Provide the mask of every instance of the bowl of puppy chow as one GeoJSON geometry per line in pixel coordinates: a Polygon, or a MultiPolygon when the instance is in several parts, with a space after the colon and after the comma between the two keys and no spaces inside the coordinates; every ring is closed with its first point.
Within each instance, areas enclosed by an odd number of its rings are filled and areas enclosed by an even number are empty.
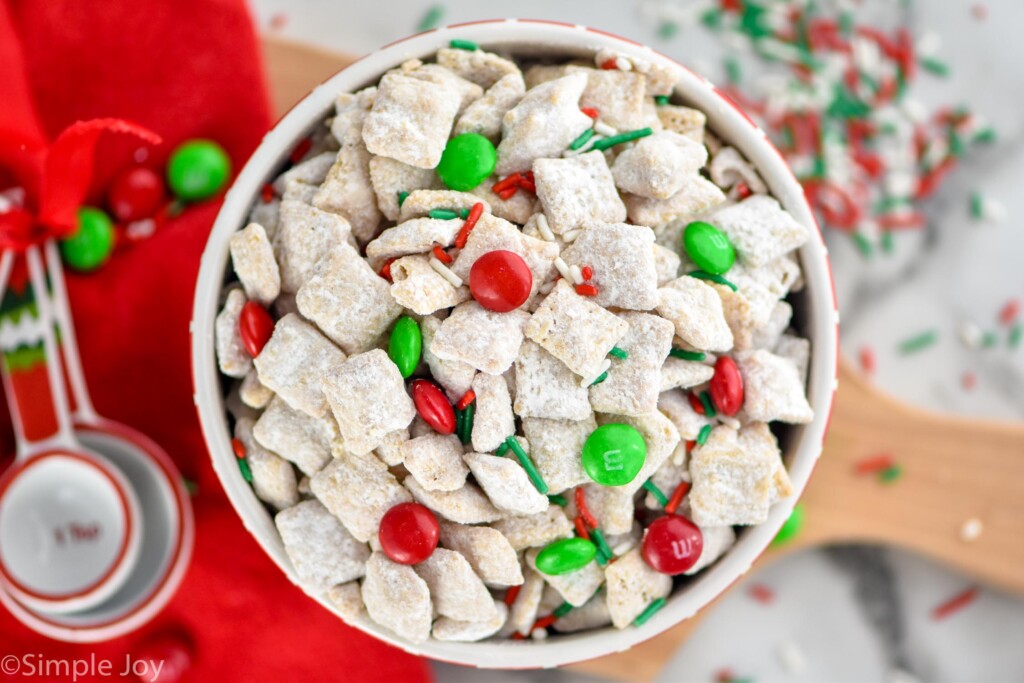
{"type": "Polygon", "coordinates": [[[514,668],[555,666],[624,650],[685,620],[743,575],[787,520],[819,456],[836,383],[837,314],[826,251],[798,181],[755,123],[703,78],[647,47],[586,27],[536,21],[500,20],[438,29],[393,44],[354,63],[312,91],[272,129],[230,188],[203,255],[192,322],[195,399],[214,468],[248,531],[295,584],[347,623],[410,652],[467,665],[514,668]]]}

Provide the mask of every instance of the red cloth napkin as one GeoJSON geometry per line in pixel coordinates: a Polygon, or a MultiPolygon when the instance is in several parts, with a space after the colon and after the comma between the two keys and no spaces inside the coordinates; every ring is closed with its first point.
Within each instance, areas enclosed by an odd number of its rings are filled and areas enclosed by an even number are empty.
{"type": "MultiPolygon", "coordinates": [[[[94,645],[69,645],[48,640],[26,629],[0,608],[0,654],[36,654],[45,659],[106,658],[119,664],[164,632],[183,633],[192,644],[192,663],[185,680],[208,681],[262,680],[423,681],[430,677],[425,663],[346,626],[292,586],[247,533],[228,502],[209,463],[192,402],[188,328],[198,261],[220,202],[208,202],[189,208],[146,240],[119,252],[97,273],[67,277],[88,382],[99,412],[148,433],[169,452],[185,476],[199,483],[194,505],[198,535],[192,564],[176,597],[154,622],[125,638],[94,645]]],[[[271,124],[258,43],[242,0],[104,0],[98,3],[79,0],[0,0],[0,69],[18,68],[11,36],[18,36],[36,109],[50,140],[75,120],[119,116],[147,126],[165,139],[148,162],[161,169],[169,150],[187,138],[208,137],[224,145],[238,171],[271,124]]],[[[0,93],[0,108],[12,113],[17,93],[0,93]]],[[[0,428],[5,453],[14,445],[8,422],[0,428]]],[[[95,185],[100,188],[113,170],[99,172],[95,185]]]]}

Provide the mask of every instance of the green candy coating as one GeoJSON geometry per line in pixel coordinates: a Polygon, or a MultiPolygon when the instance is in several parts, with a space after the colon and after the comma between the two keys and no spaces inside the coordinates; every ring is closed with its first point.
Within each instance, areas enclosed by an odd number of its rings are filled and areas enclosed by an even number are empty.
{"type": "Polygon", "coordinates": [[[587,475],[597,483],[606,486],[622,486],[631,482],[643,467],[646,457],[646,445],[639,431],[627,424],[607,424],[597,428],[588,437],[583,447],[582,462],[587,475]]]}
{"type": "Polygon", "coordinates": [[[422,346],[422,335],[418,324],[415,319],[408,316],[402,316],[395,324],[390,335],[388,353],[390,358],[398,368],[403,378],[407,378],[413,374],[420,361],[422,346]]]}
{"type": "Polygon", "coordinates": [[[493,173],[497,159],[497,151],[489,139],[477,133],[465,133],[449,140],[436,168],[437,175],[448,189],[459,191],[469,191],[475,188],[493,173]]]}
{"type": "Polygon", "coordinates": [[[771,546],[776,547],[781,546],[795,538],[800,532],[804,524],[805,516],[805,511],[802,503],[797,503],[794,507],[791,514],[779,531],[773,540],[771,546]]]}
{"type": "Polygon", "coordinates": [[[597,551],[595,544],[584,538],[574,537],[555,541],[544,547],[536,557],[535,563],[537,570],[544,574],[554,576],[568,573],[584,567],[596,557],[597,551]]]}
{"type": "Polygon", "coordinates": [[[183,201],[196,201],[206,199],[215,195],[226,185],[231,173],[231,162],[225,150],[218,143],[208,140],[197,139],[184,142],[172,152],[167,167],[168,184],[176,196],[183,201]]]}
{"type": "Polygon", "coordinates": [[[82,271],[91,271],[103,265],[111,254],[114,242],[114,225],[105,212],[96,208],[84,207],[78,211],[78,228],[74,234],[61,241],[60,248],[65,262],[72,268],[82,271]]]}
{"type": "Polygon", "coordinates": [[[700,269],[709,273],[720,275],[728,271],[734,263],[736,258],[735,250],[727,235],[715,226],[703,221],[693,221],[686,226],[683,236],[683,246],[688,256],[700,269]]]}

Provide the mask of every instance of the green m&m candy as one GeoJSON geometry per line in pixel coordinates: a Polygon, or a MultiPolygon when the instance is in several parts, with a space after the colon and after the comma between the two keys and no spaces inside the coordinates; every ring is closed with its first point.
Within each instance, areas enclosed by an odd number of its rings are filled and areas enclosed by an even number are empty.
{"type": "Polygon", "coordinates": [[[65,262],[72,268],[82,271],[91,271],[104,264],[110,256],[114,242],[114,226],[107,214],[101,210],[89,207],[83,207],[78,212],[78,227],[74,234],[61,241],[60,248],[65,262]]]}
{"type": "Polygon", "coordinates": [[[214,141],[198,139],[187,141],[175,149],[171,155],[167,167],[167,175],[168,183],[176,197],[184,201],[196,201],[206,199],[215,195],[226,185],[231,172],[231,163],[226,151],[214,141]]]}
{"type": "Polygon", "coordinates": [[[683,245],[687,255],[700,269],[709,273],[721,275],[728,271],[734,263],[736,256],[734,248],[726,234],[716,227],[706,222],[700,221],[693,221],[686,226],[683,236],[683,245]]]}
{"type": "Polygon", "coordinates": [[[584,567],[596,557],[597,551],[595,544],[584,538],[574,537],[555,541],[544,547],[538,554],[535,561],[537,570],[544,574],[553,576],[568,573],[584,567]]]}
{"type": "Polygon", "coordinates": [[[420,361],[422,345],[422,335],[418,324],[415,319],[408,316],[403,316],[395,323],[390,336],[388,351],[389,356],[398,368],[403,378],[408,378],[415,370],[420,361]]]}
{"type": "Polygon", "coordinates": [[[790,515],[773,540],[771,546],[777,547],[785,544],[797,536],[801,531],[804,524],[805,514],[803,503],[797,503],[794,507],[790,515]]]}
{"type": "Polygon", "coordinates": [[[646,456],[646,445],[642,436],[634,427],[624,424],[608,424],[599,427],[590,434],[584,445],[582,453],[582,462],[587,475],[597,483],[606,486],[622,486],[631,482],[643,467],[646,456]]]}
{"type": "Polygon", "coordinates": [[[492,174],[496,165],[497,155],[496,149],[489,139],[477,133],[467,133],[457,136],[448,141],[436,169],[437,174],[447,188],[458,191],[469,191],[475,188],[492,174]]]}

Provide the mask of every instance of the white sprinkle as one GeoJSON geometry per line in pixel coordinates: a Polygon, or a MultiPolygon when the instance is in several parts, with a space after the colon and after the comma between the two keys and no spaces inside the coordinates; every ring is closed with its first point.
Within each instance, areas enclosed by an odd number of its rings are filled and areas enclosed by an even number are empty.
{"type": "Polygon", "coordinates": [[[463,285],[463,280],[435,257],[431,255],[430,260],[430,264],[433,269],[455,287],[457,288],[463,285]]]}
{"type": "Polygon", "coordinates": [[[603,360],[600,370],[590,377],[585,377],[580,383],[581,388],[587,388],[594,383],[594,381],[610,368],[611,364],[611,360],[607,358],[603,360]]]}
{"type": "Polygon", "coordinates": [[[615,63],[616,68],[622,71],[631,71],[633,66],[631,62],[624,57],[620,56],[616,58],[615,63]]]}
{"type": "Polygon", "coordinates": [[[538,288],[538,292],[543,295],[547,295],[553,290],[557,283],[557,279],[549,282],[545,283],[538,288]]]}
{"type": "Polygon", "coordinates": [[[531,634],[531,638],[535,640],[543,640],[548,637],[548,633],[547,629],[543,628],[538,628],[533,630],[531,634]]]}
{"type": "Polygon", "coordinates": [[[942,40],[939,34],[933,31],[927,31],[918,39],[915,48],[916,51],[920,57],[933,57],[940,51],[942,44],[942,40]]]}
{"type": "Polygon", "coordinates": [[[563,152],[563,158],[571,158],[585,153],[591,151],[594,144],[599,140],[603,139],[605,137],[595,133],[584,146],[576,150],[567,149],[567,150],[563,152]]]}
{"type": "Polygon", "coordinates": [[[573,281],[572,275],[568,265],[566,263],[559,255],[554,261],[554,265],[564,279],[570,282],[573,281]]]}
{"type": "Polygon", "coordinates": [[[609,137],[617,135],[618,131],[613,127],[599,120],[595,122],[593,127],[595,132],[603,136],[609,137]]]}
{"type": "Polygon", "coordinates": [[[574,284],[583,284],[585,280],[582,274],[581,268],[577,265],[574,264],[570,266],[570,273],[574,284]]]}
{"type": "Polygon", "coordinates": [[[545,215],[542,213],[538,213],[536,224],[539,232],[544,240],[555,242],[555,236],[551,230],[545,215]]]}
{"type": "Polygon", "coordinates": [[[914,123],[923,123],[927,117],[927,111],[923,103],[918,100],[907,97],[901,101],[900,106],[907,117],[914,123]]]}
{"type": "Polygon", "coordinates": [[[742,427],[740,421],[731,416],[723,415],[719,413],[716,415],[721,423],[734,429],[738,430],[742,427]]]}
{"type": "Polygon", "coordinates": [[[960,339],[965,346],[970,349],[976,349],[981,346],[983,339],[983,333],[979,326],[972,322],[968,321],[961,324],[959,331],[960,339]]]}
{"type": "Polygon", "coordinates": [[[128,223],[125,229],[126,235],[129,239],[138,240],[150,237],[156,232],[156,224],[154,220],[150,218],[140,220],[128,223]]]}
{"type": "Polygon", "coordinates": [[[979,218],[992,223],[1000,223],[1004,222],[1007,216],[1007,209],[1005,205],[998,201],[987,197],[980,197],[979,218]]]}
{"type": "Polygon", "coordinates": [[[806,658],[801,650],[795,642],[788,640],[780,644],[777,650],[778,656],[783,666],[789,674],[800,674],[805,670],[807,665],[806,658]]]}
{"type": "Polygon", "coordinates": [[[983,530],[983,523],[977,518],[970,518],[963,523],[960,532],[960,536],[963,541],[968,542],[976,540],[981,534],[983,530]]]}
{"type": "Polygon", "coordinates": [[[569,243],[574,242],[579,236],[583,232],[583,228],[568,231],[562,234],[562,238],[564,242],[569,243]]]}

